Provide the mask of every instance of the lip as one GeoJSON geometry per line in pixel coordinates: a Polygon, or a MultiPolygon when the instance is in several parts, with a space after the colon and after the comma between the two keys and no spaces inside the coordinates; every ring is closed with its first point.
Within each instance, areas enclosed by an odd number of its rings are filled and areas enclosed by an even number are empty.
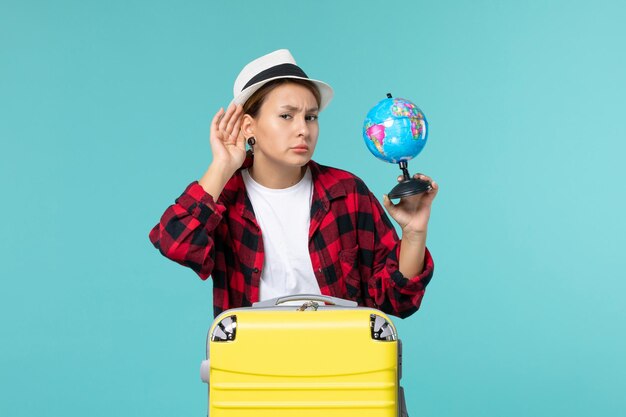
{"type": "Polygon", "coordinates": [[[291,148],[291,149],[296,152],[307,152],[309,151],[309,147],[306,145],[300,145],[296,146],[291,148]]]}

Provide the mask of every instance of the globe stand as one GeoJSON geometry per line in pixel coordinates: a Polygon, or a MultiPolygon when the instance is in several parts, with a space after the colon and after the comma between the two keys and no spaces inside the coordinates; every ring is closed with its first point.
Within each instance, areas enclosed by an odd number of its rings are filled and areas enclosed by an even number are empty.
{"type": "Polygon", "coordinates": [[[412,178],[411,177],[407,169],[408,165],[407,161],[402,161],[398,163],[403,174],[403,179],[389,192],[388,197],[391,199],[400,198],[420,194],[433,188],[430,181],[412,178]]]}

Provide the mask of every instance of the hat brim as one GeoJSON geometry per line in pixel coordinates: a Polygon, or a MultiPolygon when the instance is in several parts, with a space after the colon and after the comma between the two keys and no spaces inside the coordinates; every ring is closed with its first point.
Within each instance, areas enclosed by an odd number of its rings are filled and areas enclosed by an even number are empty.
{"type": "Polygon", "coordinates": [[[308,81],[314,84],[318,89],[320,93],[320,106],[319,110],[320,112],[329,104],[333,97],[334,92],[331,86],[321,81],[303,77],[285,75],[283,76],[279,76],[263,80],[248,87],[242,91],[235,97],[233,99],[230,104],[239,104],[243,105],[257,90],[267,83],[274,80],[287,78],[288,79],[298,79],[308,81]]]}

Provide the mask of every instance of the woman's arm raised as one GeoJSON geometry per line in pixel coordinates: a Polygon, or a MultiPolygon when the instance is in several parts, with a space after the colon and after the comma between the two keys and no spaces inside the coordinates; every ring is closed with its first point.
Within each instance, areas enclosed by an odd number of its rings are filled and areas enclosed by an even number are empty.
{"type": "Polygon", "coordinates": [[[211,122],[210,135],[210,143],[213,156],[213,159],[208,169],[198,182],[206,192],[212,196],[216,202],[227,182],[235,172],[243,164],[246,155],[245,144],[245,139],[240,131],[241,122],[243,114],[242,106],[231,104],[224,113],[223,107],[215,114],[211,122]]]}

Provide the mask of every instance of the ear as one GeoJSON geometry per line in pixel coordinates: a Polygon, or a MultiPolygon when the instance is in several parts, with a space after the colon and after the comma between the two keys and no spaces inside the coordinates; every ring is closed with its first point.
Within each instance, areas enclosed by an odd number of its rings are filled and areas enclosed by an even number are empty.
{"type": "Polygon", "coordinates": [[[248,114],[244,114],[243,117],[241,126],[241,130],[245,137],[246,138],[248,138],[252,136],[255,136],[255,130],[256,122],[254,118],[248,114]]]}

